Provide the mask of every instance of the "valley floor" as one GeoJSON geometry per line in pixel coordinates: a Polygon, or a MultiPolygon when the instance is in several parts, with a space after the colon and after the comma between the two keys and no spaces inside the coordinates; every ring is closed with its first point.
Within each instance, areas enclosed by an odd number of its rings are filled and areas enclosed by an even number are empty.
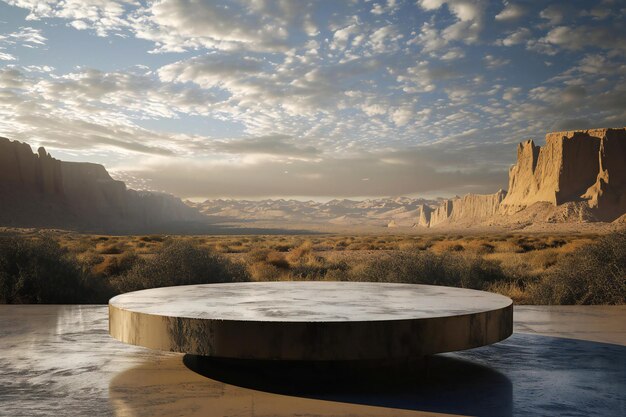
{"type": "MultiPolygon", "coordinates": [[[[303,280],[403,282],[455,286],[491,291],[509,296],[518,304],[626,304],[626,232],[598,233],[475,233],[381,234],[255,235],[151,235],[129,236],[93,235],[59,231],[6,229],[0,235],[0,254],[6,265],[25,263],[17,269],[38,271],[50,262],[63,261],[61,266],[66,272],[59,275],[62,280],[73,274],[81,289],[71,297],[61,294],[56,299],[47,295],[70,283],[56,285],[51,277],[40,277],[33,271],[31,292],[38,287],[49,285],[39,298],[13,292],[0,293],[0,302],[15,303],[103,303],[117,293],[158,286],[179,285],[205,282],[303,280]]],[[[19,284],[13,291],[30,287],[19,284]]],[[[15,285],[23,278],[15,276],[15,285]]],[[[6,272],[12,274],[15,268],[11,267],[6,272]]]]}

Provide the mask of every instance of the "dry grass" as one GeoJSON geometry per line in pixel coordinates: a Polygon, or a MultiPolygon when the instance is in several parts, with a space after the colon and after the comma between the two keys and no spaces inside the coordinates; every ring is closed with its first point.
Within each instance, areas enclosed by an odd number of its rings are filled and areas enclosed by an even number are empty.
{"type": "MultiPolygon", "coordinates": [[[[117,282],[132,271],[135,275],[133,283],[138,285],[141,280],[137,267],[162,255],[165,246],[177,242],[191,245],[199,251],[218,254],[217,259],[223,259],[243,267],[249,279],[257,281],[296,280],[387,280],[403,282],[430,282],[431,278],[419,274],[440,274],[437,283],[478,288],[505,294],[519,304],[542,302],[546,303],[557,302],[570,303],[580,301],[564,295],[567,291],[579,294],[556,277],[573,271],[565,266],[572,263],[572,258],[584,253],[602,238],[594,235],[557,234],[477,234],[464,236],[459,234],[425,235],[320,235],[308,236],[286,235],[218,236],[173,236],[157,235],[135,236],[103,236],[55,232],[48,234],[93,277],[102,283],[117,282]],[[387,272],[388,268],[399,272],[392,277],[387,272]],[[562,288],[552,291],[550,286],[562,288]]],[[[612,303],[625,303],[623,295],[610,298],[584,293],[584,300],[590,303],[602,300],[612,303]]],[[[34,232],[20,234],[21,239],[36,239],[38,234],[34,232]]],[[[605,283],[603,287],[596,286],[594,291],[599,292],[613,284],[605,283]]]]}

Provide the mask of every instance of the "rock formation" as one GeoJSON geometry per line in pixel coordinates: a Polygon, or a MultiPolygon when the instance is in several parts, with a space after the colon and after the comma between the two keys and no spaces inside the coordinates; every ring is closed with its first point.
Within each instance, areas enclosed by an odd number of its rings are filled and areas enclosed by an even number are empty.
{"type": "Polygon", "coordinates": [[[52,157],[41,147],[35,155],[28,144],[0,138],[0,226],[51,227],[118,233],[149,231],[156,227],[183,221],[198,221],[204,218],[198,211],[186,205],[178,198],[165,194],[128,190],[123,182],[112,179],[104,167],[97,164],[60,161],[52,157]]]}
{"type": "MultiPolygon", "coordinates": [[[[174,196],[129,190],[123,182],[113,180],[103,166],[97,164],[65,162],[54,159],[41,147],[35,155],[29,145],[0,138],[0,226],[52,227],[109,232],[155,232],[155,226],[173,222],[206,221],[216,222],[225,221],[230,224],[259,222],[260,227],[284,227],[286,223],[308,225],[317,230],[328,225],[335,227],[462,227],[483,226],[526,227],[534,224],[623,220],[626,213],[626,127],[548,133],[545,146],[539,147],[530,139],[517,147],[517,162],[509,170],[509,190],[485,195],[470,194],[450,199],[430,200],[402,197],[358,201],[334,200],[324,203],[311,201],[281,200],[248,201],[242,200],[217,200],[185,204],[174,196]]],[[[185,227],[186,231],[198,231],[195,225],[185,227]]]]}
{"type": "Polygon", "coordinates": [[[468,194],[463,197],[457,197],[445,200],[436,208],[424,208],[418,224],[422,226],[431,227],[444,223],[455,222],[478,222],[495,215],[498,211],[500,204],[506,195],[506,191],[500,190],[496,193],[486,195],[468,194]]]}
{"type": "Polygon", "coordinates": [[[626,211],[626,128],[615,129],[611,128],[549,133],[546,137],[546,144],[542,147],[536,147],[531,139],[518,146],[518,161],[509,171],[509,193],[503,201],[499,210],[501,214],[512,214],[538,202],[548,202],[555,206],[575,202],[586,202],[599,220],[612,221],[626,211]]]}
{"type": "Polygon", "coordinates": [[[519,144],[517,150],[517,163],[509,169],[509,191],[500,191],[491,195],[469,195],[443,201],[436,207],[424,206],[418,222],[420,226],[431,227],[444,224],[475,224],[483,220],[496,217],[509,217],[518,213],[514,218],[558,223],[568,221],[613,221],[626,213],[626,127],[547,133],[544,147],[536,146],[531,139],[519,144]]]}

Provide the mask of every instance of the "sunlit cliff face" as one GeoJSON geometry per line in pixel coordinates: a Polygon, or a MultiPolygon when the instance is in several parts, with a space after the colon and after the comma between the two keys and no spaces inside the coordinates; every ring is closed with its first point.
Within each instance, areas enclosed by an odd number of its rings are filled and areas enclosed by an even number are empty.
{"type": "Polygon", "coordinates": [[[200,1],[165,0],[142,4],[121,0],[42,2],[31,0],[5,0],[0,6],[0,135],[46,147],[56,158],[104,163],[116,178],[125,180],[131,187],[166,191],[185,197],[222,197],[311,196],[449,195],[506,189],[506,171],[515,158],[512,145],[533,136],[540,145],[545,131],[626,125],[625,7],[618,1],[529,1],[445,0],[393,1],[200,1]]]}

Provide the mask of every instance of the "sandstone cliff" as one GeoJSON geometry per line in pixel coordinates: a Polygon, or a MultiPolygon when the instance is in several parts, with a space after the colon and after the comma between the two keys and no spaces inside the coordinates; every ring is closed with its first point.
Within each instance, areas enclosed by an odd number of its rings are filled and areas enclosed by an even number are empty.
{"type": "Polygon", "coordinates": [[[431,227],[439,225],[476,225],[485,220],[502,224],[513,221],[522,224],[536,222],[554,223],[600,221],[613,221],[626,213],[626,127],[548,133],[543,147],[536,146],[531,139],[519,144],[517,150],[517,163],[510,168],[508,193],[501,190],[491,195],[468,195],[443,201],[436,207],[424,206],[418,221],[419,226],[431,227]]]}
{"type": "Polygon", "coordinates": [[[438,207],[434,208],[423,209],[418,224],[422,226],[431,227],[441,224],[453,222],[465,222],[470,223],[479,222],[496,214],[502,201],[506,195],[506,191],[500,190],[496,193],[486,195],[468,194],[463,197],[457,197],[452,199],[444,200],[438,207]]]}
{"type": "Polygon", "coordinates": [[[53,227],[117,233],[148,231],[173,222],[198,221],[205,219],[198,211],[187,206],[181,200],[170,195],[129,190],[122,181],[113,180],[101,164],[66,162],[53,158],[41,147],[35,155],[28,144],[0,138],[0,225],[23,227],[53,227]]]}
{"type": "Polygon", "coordinates": [[[612,221],[626,211],[626,128],[614,129],[610,128],[549,133],[546,137],[546,144],[542,147],[536,147],[532,141],[526,141],[518,146],[518,162],[511,168],[509,174],[509,193],[503,201],[499,211],[503,214],[512,214],[538,202],[547,202],[556,206],[572,202],[586,202],[599,220],[612,221]]]}

